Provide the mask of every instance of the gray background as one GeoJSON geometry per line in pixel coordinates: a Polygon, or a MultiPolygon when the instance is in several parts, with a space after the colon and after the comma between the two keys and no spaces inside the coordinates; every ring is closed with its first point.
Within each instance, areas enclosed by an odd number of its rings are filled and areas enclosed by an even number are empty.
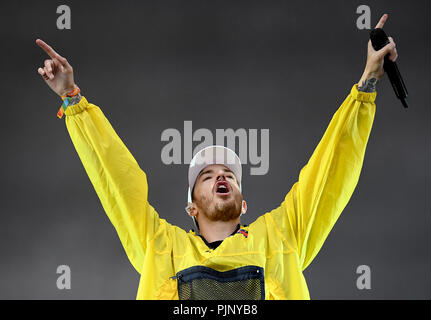
{"type": "Polygon", "coordinates": [[[164,165],[161,160],[161,132],[167,128],[176,128],[182,132],[184,120],[193,120],[193,129],[208,128],[215,134],[215,128],[270,128],[270,167],[267,176],[250,176],[248,164],[244,166],[243,192],[249,208],[242,221],[247,224],[279,205],[313,152],[333,115],[361,76],[365,66],[368,30],[358,30],[356,8],[362,4],[370,5],[373,28],[383,13],[390,14],[384,29],[395,40],[399,54],[398,64],[409,90],[411,109],[405,110],[396,98],[387,77],[378,84],[377,110],[358,187],[320,252],[305,273],[312,299],[430,299],[431,295],[429,236],[431,229],[428,203],[430,178],[429,77],[431,49],[429,39],[431,5],[426,1],[201,1],[96,1],[1,1],[0,8],[1,60],[1,166],[0,299],[135,299],[139,276],[129,262],[113,227],[107,218],[72,144],[64,123],[55,116],[62,101],[47,86],[36,70],[49,57],[34,43],[37,38],[43,39],[69,60],[75,70],[75,80],[88,100],[101,107],[110,122],[148,176],[150,202],[164,219],[187,230],[191,228],[191,220],[185,215],[187,165],[164,165]],[[57,30],[56,7],[68,3],[72,12],[72,30],[57,30]],[[58,291],[56,268],[63,264],[69,265],[72,272],[72,289],[58,291]],[[356,268],[363,263],[371,268],[371,290],[358,290],[356,268]]]}

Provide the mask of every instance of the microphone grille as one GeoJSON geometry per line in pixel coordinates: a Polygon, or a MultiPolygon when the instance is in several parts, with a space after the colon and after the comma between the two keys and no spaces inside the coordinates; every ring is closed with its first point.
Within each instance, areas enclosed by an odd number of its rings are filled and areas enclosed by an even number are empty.
{"type": "Polygon", "coordinates": [[[380,28],[375,28],[370,31],[370,37],[373,47],[376,51],[380,50],[382,48],[390,42],[385,32],[380,28]]]}

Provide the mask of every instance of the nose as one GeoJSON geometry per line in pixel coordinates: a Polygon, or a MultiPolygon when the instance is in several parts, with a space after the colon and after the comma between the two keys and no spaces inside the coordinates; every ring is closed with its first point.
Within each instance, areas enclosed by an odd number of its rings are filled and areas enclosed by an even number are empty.
{"type": "Polygon", "coordinates": [[[226,180],[225,175],[223,174],[221,174],[217,176],[217,181],[219,181],[222,180],[220,181],[226,180]]]}

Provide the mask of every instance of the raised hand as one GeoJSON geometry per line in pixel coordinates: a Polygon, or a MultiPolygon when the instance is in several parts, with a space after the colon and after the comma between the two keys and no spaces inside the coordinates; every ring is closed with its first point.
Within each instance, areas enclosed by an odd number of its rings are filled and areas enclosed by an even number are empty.
{"type": "Polygon", "coordinates": [[[41,67],[38,68],[38,72],[42,77],[51,89],[60,96],[72,90],[75,86],[73,74],[73,70],[72,66],[68,63],[67,59],[61,56],[53,50],[53,48],[40,39],[36,39],[36,44],[40,46],[50,57],[52,59],[46,59],[44,63],[45,65],[43,68],[41,67]]]}
{"type": "MultiPolygon", "coordinates": [[[[398,56],[395,43],[392,37],[388,37],[391,42],[381,49],[377,51],[372,46],[371,40],[369,40],[368,45],[367,61],[363,77],[363,79],[365,74],[367,76],[364,78],[369,78],[373,77],[379,80],[383,77],[384,73],[383,65],[384,63],[384,58],[388,53],[390,61],[396,61],[398,56]]],[[[381,18],[377,24],[375,28],[382,28],[387,20],[389,14],[384,14],[381,18]]]]}

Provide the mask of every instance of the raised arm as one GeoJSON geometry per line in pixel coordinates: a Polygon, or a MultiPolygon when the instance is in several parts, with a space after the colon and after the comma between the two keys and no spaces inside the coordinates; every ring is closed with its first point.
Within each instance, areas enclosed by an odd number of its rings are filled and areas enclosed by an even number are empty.
{"type": "MultiPolygon", "coordinates": [[[[148,241],[152,239],[163,220],[160,219],[157,213],[147,200],[148,188],[146,175],[127,148],[120,139],[99,107],[89,102],[79,94],[72,98],[71,104],[65,109],[66,125],[72,141],[105,211],[116,230],[129,259],[136,270],[140,273],[148,241]]],[[[36,43],[52,58],[45,61],[45,67],[37,70],[54,92],[60,96],[68,92],[75,87],[72,68],[68,62],[43,41],[38,39],[36,43]]]]}
{"type": "MultiPolygon", "coordinates": [[[[360,80],[361,86],[355,84],[342,104],[332,118],[323,136],[308,162],[300,172],[298,180],[291,189],[280,206],[268,214],[275,228],[278,228],[287,245],[297,251],[300,264],[303,270],[308,266],[320,249],[339,216],[347,204],[358,182],[363,163],[366,147],[375,115],[376,82],[384,75],[383,59],[386,54],[390,54],[391,60],[395,61],[397,57],[394,41],[390,38],[391,43],[379,51],[375,51],[369,42],[366,68],[360,80]]],[[[384,15],[376,27],[382,27],[388,16],[384,15]]]]}

